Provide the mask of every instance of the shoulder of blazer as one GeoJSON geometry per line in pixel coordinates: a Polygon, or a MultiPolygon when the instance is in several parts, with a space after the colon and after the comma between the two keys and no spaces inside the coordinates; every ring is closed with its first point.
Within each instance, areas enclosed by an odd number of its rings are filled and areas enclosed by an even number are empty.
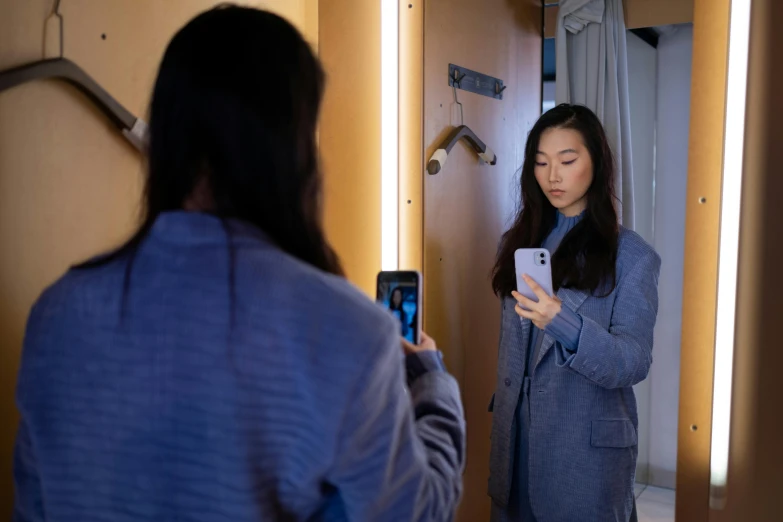
{"type": "Polygon", "coordinates": [[[652,255],[660,262],[660,257],[651,245],[650,245],[637,233],[624,227],[620,227],[620,231],[618,239],[617,268],[618,266],[618,279],[622,277],[622,273],[631,270],[643,259],[652,255]]]}

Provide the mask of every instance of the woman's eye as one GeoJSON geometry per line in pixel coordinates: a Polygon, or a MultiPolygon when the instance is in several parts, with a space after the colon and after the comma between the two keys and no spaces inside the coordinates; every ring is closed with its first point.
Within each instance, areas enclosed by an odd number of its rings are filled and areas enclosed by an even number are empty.
{"type": "Polygon", "coordinates": [[[536,166],[544,166],[548,165],[546,163],[536,162],[536,166]]]}
{"type": "Polygon", "coordinates": [[[573,164],[576,160],[577,159],[573,159],[573,160],[562,162],[563,165],[569,165],[573,164]]]}

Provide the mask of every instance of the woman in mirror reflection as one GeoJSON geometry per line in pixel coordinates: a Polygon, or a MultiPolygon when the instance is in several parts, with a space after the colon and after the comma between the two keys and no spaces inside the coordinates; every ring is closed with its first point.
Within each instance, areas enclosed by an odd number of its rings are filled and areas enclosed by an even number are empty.
{"type": "Polygon", "coordinates": [[[640,236],[618,224],[614,186],[615,167],[612,152],[599,119],[586,107],[562,104],[544,114],[533,127],[527,141],[521,177],[521,208],[511,228],[503,235],[493,274],[493,289],[503,302],[496,390],[489,407],[493,414],[489,491],[493,500],[492,520],[496,522],[550,522],[635,521],[634,483],[637,454],[637,405],[632,387],[646,378],[652,362],[653,331],[658,307],[657,285],[661,258],[640,236]],[[538,296],[535,302],[517,293],[514,254],[518,248],[546,248],[551,254],[554,295],[548,295],[530,277],[523,280],[538,296]]]}

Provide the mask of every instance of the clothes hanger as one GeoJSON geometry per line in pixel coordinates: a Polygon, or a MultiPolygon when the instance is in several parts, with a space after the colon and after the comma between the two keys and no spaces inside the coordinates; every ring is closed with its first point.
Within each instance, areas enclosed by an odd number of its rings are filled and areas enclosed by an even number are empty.
{"type": "Polygon", "coordinates": [[[452,87],[454,94],[454,99],[460,110],[461,122],[460,126],[456,127],[440,145],[433,154],[427,165],[427,170],[430,175],[438,174],[444,167],[449,153],[459,140],[465,139],[479,156],[482,159],[490,165],[496,165],[497,158],[493,151],[480,139],[476,135],[473,130],[464,124],[464,116],[462,104],[458,100],[456,91],[456,87],[465,74],[459,77],[455,77],[452,87]]]}
{"type": "Polygon", "coordinates": [[[62,56],[63,43],[62,22],[62,17],[59,12],[59,0],[54,5],[53,16],[59,17],[60,29],[60,57],[38,61],[0,72],[0,92],[37,80],[54,79],[63,80],[77,88],[92,102],[96,105],[121,132],[126,139],[140,152],[145,153],[148,140],[148,125],[141,119],[136,117],[126,109],[82,69],[74,63],[62,56]]]}
{"type": "Polygon", "coordinates": [[[428,164],[427,168],[428,174],[433,175],[439,173],[445,165],[449,153],[457,142],[464,138],[484,161],[491,165],[496,165],[497,158],[493,151],[481,140],[477,136],[468,126],[462,125],[453,130],[433,154],[428,164]]]}
{"type": "Polygon", "coordinates": [[[35,62],[0,72],[0,92],[37,80],[52,79],[64,80],[78,89],[99,108],[122,133],[125,138],[140,152],[146,151],[148,129],[146,123],[129,112],[104,89],[76,64],[65,58],[57,58],[35,62]]]}

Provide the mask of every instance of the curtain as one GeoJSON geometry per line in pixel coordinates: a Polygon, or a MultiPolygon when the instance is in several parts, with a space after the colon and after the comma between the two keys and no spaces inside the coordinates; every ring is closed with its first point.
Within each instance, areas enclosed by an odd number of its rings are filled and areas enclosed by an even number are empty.
{"type": "Polygon", "coordinates": [[[626,37],[622,0],[560,0],[556,40],[556,103],[568,103],[585,105],[595,112],[603,124],[615,157],[616,166],[615,185],[616,195],[620,200],[618,209],[621,221],[628,228],[634,229],[633,177],[626,37]]]}

